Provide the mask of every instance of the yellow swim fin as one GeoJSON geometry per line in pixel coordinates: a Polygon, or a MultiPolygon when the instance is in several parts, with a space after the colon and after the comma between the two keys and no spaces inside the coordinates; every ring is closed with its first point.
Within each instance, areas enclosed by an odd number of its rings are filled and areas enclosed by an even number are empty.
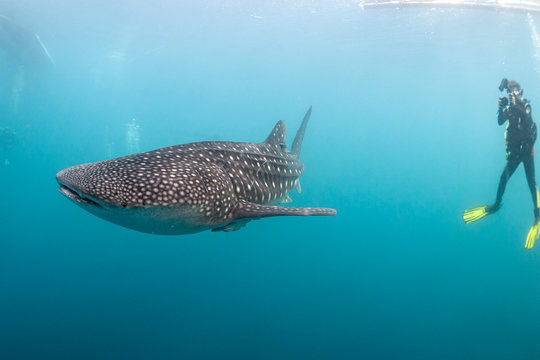
{"type": "Polygon", "coordinates": [[[532,249],[534,245],[540,234],[540,221],[531,227],[531,228],[527,236],[525,247],[527,249],[532,249]]]}
{"type": "Polygon", "coordinates": [[[466,224],[468,224],[479,220],[489,214],[487,210],[488,206],[479,206],[465,211],[463,215],[463,219],[466,224]]]}

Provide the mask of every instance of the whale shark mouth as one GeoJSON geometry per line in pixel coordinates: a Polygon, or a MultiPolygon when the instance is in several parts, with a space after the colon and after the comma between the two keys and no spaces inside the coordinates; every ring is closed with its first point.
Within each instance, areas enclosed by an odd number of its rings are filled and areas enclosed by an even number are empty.
{"type": "Polygon", "coordinates": [[[59,190],[63,195],[72,200],[78,203],[90,206],[94,206],[99,208],[103,208],[100,204],[93,200],[80,194],[74,190],[60,183],[59,190]]]}

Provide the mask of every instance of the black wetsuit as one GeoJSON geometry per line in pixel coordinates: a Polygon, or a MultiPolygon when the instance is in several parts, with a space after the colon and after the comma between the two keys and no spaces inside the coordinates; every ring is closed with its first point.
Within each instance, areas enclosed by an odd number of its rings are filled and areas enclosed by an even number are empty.
{"type": "Polygon", "coordinates": [[[509,123],[506,135],[507,162],[500,179],[496,201],[491,210],[496,211],[500,206],[507,182],[522,161],[523,163],[529,188],[531,193],[534,206],[534,211],[535,219],[540,219],[535,178],[534,157],[534,145],[537,135],[536,125],[532,120],[530,103],[524,99],[514,105],[508,106],[499,110],[498,117],[498,124],[502,126],[508,119],[509,123]]]}

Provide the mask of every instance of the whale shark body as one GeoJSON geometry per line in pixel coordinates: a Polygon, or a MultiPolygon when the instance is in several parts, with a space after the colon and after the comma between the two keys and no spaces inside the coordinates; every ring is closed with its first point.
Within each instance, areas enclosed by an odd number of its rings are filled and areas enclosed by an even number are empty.
{"type": "Polygon", "coordinates": [[[260,143],[215,141],[208,141],[179,145],[113,159],[75,166],[60,171],[56,176],[60,192],[81,207],[95,215],[116,224],[139,231],[153,234],[176,235],[194,233],[206,230],[219,231],[236,231],[252,219],[276,216],[325,216],[337,214],[334,209],[322,208],[303,208],[271,205],[291,201],[287,194],[295,187],[299,190],[299,178],[305,169],[299,159],[301,145],[311,112],[311,107],[306,114],[290,150],[285,146],[285,122],[279,121],[265,141],[260,143]]]}

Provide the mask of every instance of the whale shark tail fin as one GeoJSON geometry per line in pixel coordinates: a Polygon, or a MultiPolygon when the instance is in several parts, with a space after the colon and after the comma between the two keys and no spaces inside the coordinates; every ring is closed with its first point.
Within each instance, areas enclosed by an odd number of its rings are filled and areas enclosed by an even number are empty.
{"type": "Polygon", "coordinates": [[[305,115],[300,127],[297,132],[292,145],[291,152],[294,155],[298,158],[299,158],[306,127],[310,117],[312,109],[312,106],[310,106],[305,115]]]}

